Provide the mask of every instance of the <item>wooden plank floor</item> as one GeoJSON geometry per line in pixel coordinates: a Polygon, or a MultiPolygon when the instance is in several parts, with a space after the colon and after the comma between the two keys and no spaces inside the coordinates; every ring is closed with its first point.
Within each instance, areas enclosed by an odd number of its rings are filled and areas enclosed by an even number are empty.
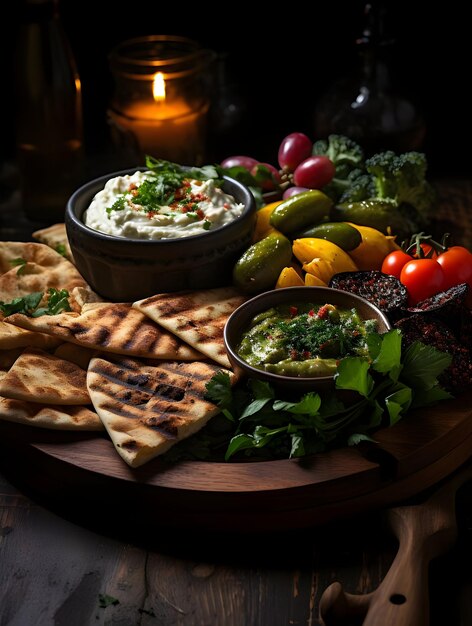
{"type": "MultiPolygon", "coordinates": [[[[213,626],[318,625],[319,599],[324,589],[334,580],[341,580],[346,590],[355,593],[364,593],[375,589],[386,573],[395,554],[396,543],[384,525],[380,514],[292,534],[203,536],[190,528],[184,536],[156,530],[151,536],[139,536],[139,520],[133,529],[122,528],[118,519],[114,526],[102,529],[98,520],[84,527],[36,504],[2,477],[0,481],[0,626],[54,625],[59,626],[85,626],[89,624],[191,626],[213,626]],[[101,593],[116,598],[119,603],[104,608],[100,606],[101,593]]],[[[458,496],[459,539],[453,551],[433,563],[430,576],[432,626],[464,626],[472,623],[472,572],[470,567],[472,524],[472,488],[466,485],[458,496]]],[[[87,511],[83,517],[93,521],[94,511],[87,511]]]]}

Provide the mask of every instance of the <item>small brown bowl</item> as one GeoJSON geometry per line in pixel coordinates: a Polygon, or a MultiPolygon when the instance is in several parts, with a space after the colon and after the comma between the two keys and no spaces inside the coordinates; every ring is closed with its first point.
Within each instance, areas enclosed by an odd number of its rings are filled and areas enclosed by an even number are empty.
{"type": "Polygon", "coordinates": [[[274,306],[299,302],[309,302],[317,305],[332,304],[348,309],[355,308],[363,320],[373,319],[377,320],[377,329],[379,333],[384,333],[392,328],[384,313],[375,306],[363,298],[345,291],[326,287],[309,287],[301,286],[278,289],[260,294],[249,300],[234,311],[227,321],[224,331],[224,342],[230,362],[235,369],[251,378],[267,381],[275,388],[286,392],[300,394],[312,391],[334,391],[334,376],[304,377],[291,377],[264,371],[250,365],[237,354],[236,348],[240,341],[242,333],[249,327],[252,320],[256,315],[274,306]]]}

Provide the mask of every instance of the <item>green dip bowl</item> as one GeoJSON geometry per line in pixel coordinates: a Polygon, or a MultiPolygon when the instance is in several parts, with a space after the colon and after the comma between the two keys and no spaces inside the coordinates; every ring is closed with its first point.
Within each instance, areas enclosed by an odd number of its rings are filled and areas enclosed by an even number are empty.
{"type": "Polygon", "coordinates": [[[255,316],[273,307],[297,303],[308,302],[317,305],[332,304],[345,309],[356,309],[360,317],[364,320],[374,319],[377,323],[377,329],[378,333],[384,333],[392,328],[386,315],[375,306],[363,298],[345,291],[326,287],[315,287],[301,286],[278,289],[260,294],[247,301],[234,311],[227,321],[224,331],[224,341],[229,360],[236,371],[249,377],[269,382],[275,389],[293,394],[301,394],[313,391],[333,391],[335,387],[333,375],[326,376],[298,377],[283,375],[265,371],[251,365],[241,358],[236,351],[243,334],[247,330],[255,316]]]}

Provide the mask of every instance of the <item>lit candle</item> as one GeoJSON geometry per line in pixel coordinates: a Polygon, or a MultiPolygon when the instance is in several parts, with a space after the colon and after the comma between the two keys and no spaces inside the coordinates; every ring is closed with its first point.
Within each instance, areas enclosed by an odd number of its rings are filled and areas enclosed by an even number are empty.
{"type": "Polygon", "coordinates": [[[162,72],[158,72],[154,77],[150,91],[153,97],[148,100],[130,101],[121,112],[109,111],[111,121],[118,126],[121,130],[132,134],[142,154],[190,165],[201,162],[204,148],[205,121],[208,105],[196,110],[192,109],[189,103],[177,95],[172,98],[167,97],[165,79],[162,72]]]}

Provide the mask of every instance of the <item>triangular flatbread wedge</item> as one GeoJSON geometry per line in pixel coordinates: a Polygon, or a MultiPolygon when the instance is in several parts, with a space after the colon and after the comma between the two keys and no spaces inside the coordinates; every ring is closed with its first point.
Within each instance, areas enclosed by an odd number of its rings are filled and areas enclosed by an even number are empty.
{"type": "Polygon", "coordinates": [[[73,363],[77,365],[82,369],[87,370],[90,361],[97,351],[92,349],[68,342],[64,342],[52,353],[57,357],[73,363]]]}
{"type": "Polygon", "coordinates": [[[0,350],[8,350],[16,348],[31,347],[36,347],[47,350],[52,349],[60,345],[61,339],[45,334],[36,332],[32,332],[10,324],[0,319],[0,350]]]}
{"type": "Polygon", "coordinates": [[[214,415],[219,412],[218,407],[204,399],[206,382],[221,368],[207,362],[163,362],[157,365],[145,364],[137,360],[120,357],[112,357],[108,358],[95,357],[91,360],[87,375],[87,384],[93,405],[109,434],[118,453],[130,467],[137,467],[165,452],[179,441],[198,431],[214,415]]]}
{"type": "MultiPolygon", "coordinates": [[[[1,301],[6,303],[34,292],[44,292],[46,301],[46,293],[49,288],[66,289],[70,294],[74,287],[87,287],[87,284],[73,264],[64,257],[42,243],[0,242],[0,287],[1,301]],[[19,259],[27,262],[23,265],[12,267],[12,263],[19,259]]],[[[71,298],[70,303],[72,308],[80,309],[71,298]]]]}
{"type": "Polygon", "coordinates": [[[98,415],[93,411],[83,406],[65,406],[55,405],[45,406],[40,404],[2,397],[0,397],[0,419],[7,421],[43,428],[56,430],[103,431],[104,427],[98,415]]]}
{"type": "Polygon", "coordinates": [[[230,314],[244,302],[248,299],[232,288],[220,288],[202,291],[160,294],[135,302],[134,307],[208,357],[227,368],[231,367],[224,347],[223,332],[225,324],[230,314]]]}
{"type": "Polygon", "coordinates": [[[8,371],[23,351],[23,348],[14,348],[6,350],[0,350],[0,368],[8,371]]]}
{"type": "Polygon", "coordinates": [[[39,242],[44,244],[50,247],[64,256],[72,262],[74,262],[67,235],[65,225],[64,223],[58,223],[36,231],[32,233],[32,237],[39,242]]]}
{"type": "Polygon", "coordinates": [[[74,364],[37,349],[27,349],[19,356],[10,369],[0,382],[0,396],[44,404],[77,405],[91,404],[86,385],[86,371],[74,364]]]}
{"type": "Polygon", "coordinates": [[[6,318],[7,322],[27,329],[46,333],[58,338],[86,347],[112,353],[149,358],[187,360],[203,359],[204,357],[170,333],[165,331],[137,309],[133,309],[130,304],[102,303],[84,305],[82,314],[70,312],[51,316],[46,315],[36,318],[31,318],[21,314],[15,314],[6,318]]]}

